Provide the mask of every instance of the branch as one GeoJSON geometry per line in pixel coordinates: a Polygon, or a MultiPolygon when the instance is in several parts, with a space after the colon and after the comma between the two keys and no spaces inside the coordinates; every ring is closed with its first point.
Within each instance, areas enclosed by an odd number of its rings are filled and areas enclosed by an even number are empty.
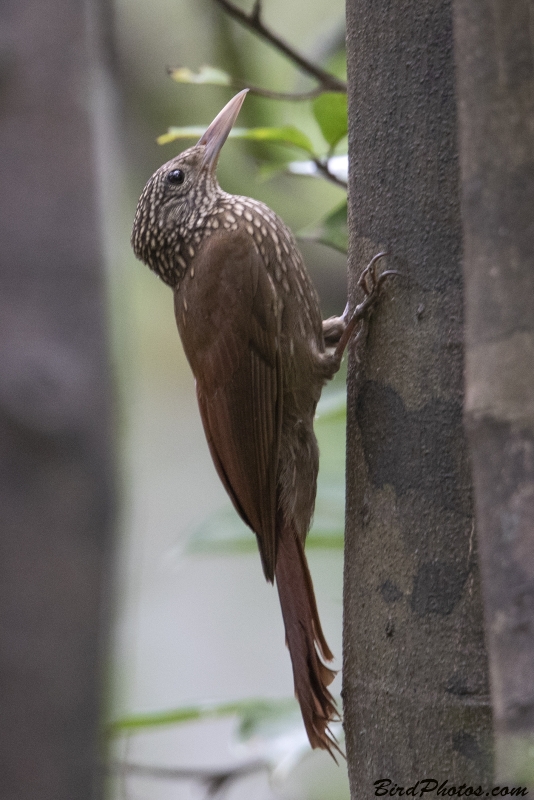
{"type": "Polygon", "coordinates": [[[110,771],[124,775],[129,774],[168,780],[193,780],[206,785],[209,795],[214,795],[231,783],[250,774],[267,769],[268,765],[264,762],[254,762],[226,770],[212,770],[196,768],[182,768],[160,767],[130,763],[121,763],[110,764],[110,771]]]}
{"type": "MultiPolygon", "coordinates": [[[[256,86],[252,86],[247,82],[232,77],[226,73],[222,73],[223,77],[228,79],[228,82],[216,81],[208,79],[204,81],[213,85],[227,85],[231,88],[237,90],[248,89],[250,93],[263,97],[276,100],[299,101],[310,100],[319,96],[325,90],[320,86],[316,87],[306,92],[280,92],[271,90],[256,86]]],[[[194,73],[189,70],[180,67],[166,66],[167,74],[180,83],[193,83],[196,81],[176,78],[177,74],[184,72],[193,77],[194,73]]],[[[198,75],[200,76],[202,72],[202,68],[198,75]]],[[[199,80],[198,84],[203,82],[199,80]]]]}
{"type": "Polygon", "coordinates": [[[327,163],[318,158],[312,159],[315,164],[317,168],[328,180],[337,185],[347,190],[348,186],[347,182],[346,182],[339,178],[329,170],[327,163]]]}
{"type": "Polygon", "coordinates": [[[323,90],[347,93],[347,83],[319,67],[296,51],[288,44],[263,24],[261,20],[261,0],[256,0],[252,12],[248,14],[228,0],[213,0],[218,4],[232,17],[264,39],[297,65],[301,71],[313,77],[320,82],[322,92],[323,90]]]}
{"type": "Polygon", "coordinates": [[[296,93],[286,92],[278,92],[251,85],[243,81],[233,80],[232,87],[238,89],[248,88],[250,93],[254,95],[270,99],[285,101],[304,101],[314,99],[324,92],[323,86],[319,86],[307,92],[296,93]]]}

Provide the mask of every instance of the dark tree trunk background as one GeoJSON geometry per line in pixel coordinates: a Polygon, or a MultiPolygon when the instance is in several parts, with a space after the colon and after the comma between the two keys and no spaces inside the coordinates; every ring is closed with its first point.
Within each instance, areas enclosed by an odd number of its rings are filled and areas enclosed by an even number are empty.
{"type": "Polygon", "coordinates": [[[402,272],[402,277],[390,279],[371,323],[365,361],[349,361],[349,385],[343,699],[352,800],[374,796],[373,782],[387,778],[405,788],[426,777],[456,785],[491,785],[491,726],[469,463],[462,419],[463,395],[463,328],[460,215],[452,36],[452,10],[449,0],[414,0],[392,3],[381,0],[348,0],[350,201],[350,274],[354,301],[357,277],[370,257],[385,247],[392,253],[387,263],[402,272]]]}
{"type": "Polygon", "coordinates": [[[530,0],[455,0],[455,31],[459,105],[465,251],[466,315],[466,420],[469,433],[475,487],[496,739],[496,781],[534,786],[534,504],[534,8],[530,0]]]}
{"type": "Polygon", "coordinates": [[[112,487],[110,389],[105,338],[106,314],[96,187],[91,77],[98,35],[88,38],[87,5],[59,0],[6,0],[0,6],[0,186],[0,723],[0,799],[5,800],[86,800],[102,796],[95,780],[102,634],[102,596],[112,520],[112,487]]]}

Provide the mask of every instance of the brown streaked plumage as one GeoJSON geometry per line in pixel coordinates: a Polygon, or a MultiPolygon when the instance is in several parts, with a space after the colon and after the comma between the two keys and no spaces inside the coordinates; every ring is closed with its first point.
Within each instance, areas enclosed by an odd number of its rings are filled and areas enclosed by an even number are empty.
{"type": "Polygon", "coordinates": [[[338,714],[328,687],[336,674],[323,663],[333,658],[323,635],[303,546],[314,510],[319,453],[312,423],[323,384],[338,370],[344,349],[356,322],[366,314],[376,298],[382,278],[375,279],[373,259],[362,285],[367,296],[353,314],[321,321],[318,299],[290,230],[275,213],[258,200],[226,194],[218,185],[215,175],[218,156],[245,98],[246,90],[235,96],[216,118],[197,144],[162,166],[147,183],[138,204],[132,236],[134,252],[174,290],[176,320],[185,351],[196,380],[198,402],[209,447],[216,469],[238,513],[256,535],[266,579],[276,580],[293,669],[295,690],[311,745],[333,752],[338,747],[327,726],[338,714]]]}

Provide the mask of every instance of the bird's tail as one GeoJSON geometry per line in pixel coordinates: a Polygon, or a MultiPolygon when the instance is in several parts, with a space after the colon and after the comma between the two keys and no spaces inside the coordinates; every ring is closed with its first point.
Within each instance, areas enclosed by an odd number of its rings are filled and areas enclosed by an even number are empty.
{"type": "Polygon", "coordinates": [[[312,748],[326,749],[335,759],[334,750],[341,752],[329,728],[329,723],[339,718],[333,697],[327,688],[337,674],[324,664],[322,660],[331,661],[333,656],[326,642],[320,622],[311,577],[302,544],[292,526],[283,521],[280,525],[275,575],[286,632],[286,641],[291,657],[296,698],[299,702],[306,731],[312,748]]]}

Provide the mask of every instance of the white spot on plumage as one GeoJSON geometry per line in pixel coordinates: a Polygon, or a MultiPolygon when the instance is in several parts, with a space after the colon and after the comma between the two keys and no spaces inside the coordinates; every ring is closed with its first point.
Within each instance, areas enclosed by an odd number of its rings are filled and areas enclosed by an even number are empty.
{"type": "Polygon", "coordinates": [[[270,274],[268,272],[267,275],[272,291],[273,295],[276,296],[276,289],[274,283],[270,274]]]}

